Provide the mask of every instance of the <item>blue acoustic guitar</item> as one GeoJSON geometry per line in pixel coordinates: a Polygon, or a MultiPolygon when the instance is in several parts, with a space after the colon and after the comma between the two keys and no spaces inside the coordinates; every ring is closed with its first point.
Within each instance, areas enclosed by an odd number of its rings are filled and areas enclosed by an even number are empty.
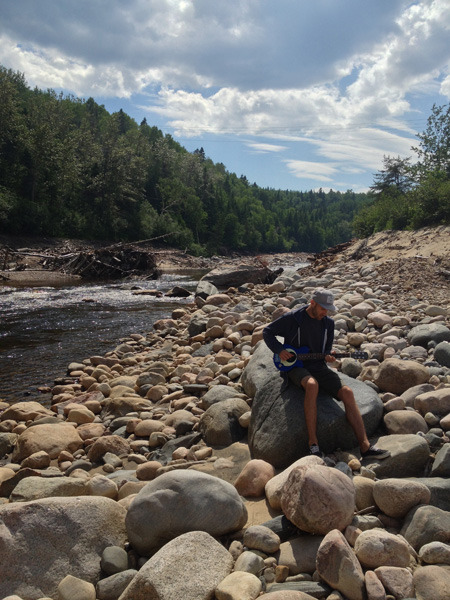
{"type": "MultiPolygon", "coordinates": [[[[283,371],[288,371],[295,367],[303,367],[303,361],[324,359],[327,354],[315,353],[310,353],[308,347],[296,348],[288,345],[284,345],[284,349],[290,351],[290,358],[287,360],[281,360],[279,354],[274,354],[273,359],[274,363],[278,370],[283,371]]],[[[369,358],[367,352],[357,351],[352,353],[336,353],[332,355],[336,358],[351,357],[351,358],[364,360],[369,358]]]]}

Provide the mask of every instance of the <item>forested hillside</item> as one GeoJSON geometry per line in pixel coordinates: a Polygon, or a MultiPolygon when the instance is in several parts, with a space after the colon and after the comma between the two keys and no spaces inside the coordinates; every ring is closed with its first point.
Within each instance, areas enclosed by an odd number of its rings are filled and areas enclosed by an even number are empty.
{"type": "Polygon", "coordinates": [[[352,193],[284,191],[259,187],[207,158],[202,148],[190,153],[172,138],[144,121],[139,124],[122,111],[111,114],[91,98],[84,100],[50,91],[30,90],[22,74],[0,67],[0,232],[25,235],[40,235],[116,241],[132,241],[157,238],[173,246],[183,247],[196,254],[226,253],[231,250],[243,252],[318,251],[352,238],[352,217],[369,202],[368,195],[352,193]]]}

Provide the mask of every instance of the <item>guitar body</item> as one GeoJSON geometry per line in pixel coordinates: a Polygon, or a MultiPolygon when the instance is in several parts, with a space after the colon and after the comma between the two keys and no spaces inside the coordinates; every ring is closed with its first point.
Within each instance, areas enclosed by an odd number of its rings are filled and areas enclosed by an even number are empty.
{"type": "MultiPolygon", "coordinates": [[[[310,353],[309,348],[305,347],[296,348],[288,345],[284,345],[284,349],[290,352],[291,356],[289,360],[281,361],[279,354],[274,354],[273,359],[276,368],[281,371],[288,371],[295,367],[304,367],[304,361],[313,360],[320,360],[325,358],[326,354],[316,353],[310,353]]],[[[335,358],[350,357],[356,359],[360,359],[367,360],[369,355],[365,352],[358,351],[353,353],[344,353],[334,354],[335,358]]]]}
{"type": "Polygon", "coordinates": [[[284,349],[291,353],[291,358],[287,361],[283,361],[280,359],[279,354],[274,354],[273,359],[274,363],[278,370],[283,371],[288,371],[295,367],[304,367],[303,360],[297,357],[300,355],[309,354],[309,348],[307,347],[296,348],[288,345],[284,345],[284,349]]]}

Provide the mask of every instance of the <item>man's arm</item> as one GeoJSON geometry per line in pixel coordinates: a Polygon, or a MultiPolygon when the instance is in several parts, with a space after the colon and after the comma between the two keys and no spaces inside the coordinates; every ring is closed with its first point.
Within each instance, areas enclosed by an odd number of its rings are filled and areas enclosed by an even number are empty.
{"type": "Polygon", "coordinates": [[[282,337],[284,341],[288,335],[292,326],[292,318],[291,313],[287,313],[274,321],[264,328],[263,333],[263,338],[266,344],[273,353],[281,355],[284,350],[283,344],[277,339],[277,336],[282,337]]]}
{"type": "Polygon", "coordinates": [[[333,346],[335,326],[334,322],[331,318],[327,318],[326,328],[327,332],[327,339],[324,352],[326,356],[325,357],[325,361],[330,363],[335,361],[337,359],[333,355],[332,346],[333,346]]]}

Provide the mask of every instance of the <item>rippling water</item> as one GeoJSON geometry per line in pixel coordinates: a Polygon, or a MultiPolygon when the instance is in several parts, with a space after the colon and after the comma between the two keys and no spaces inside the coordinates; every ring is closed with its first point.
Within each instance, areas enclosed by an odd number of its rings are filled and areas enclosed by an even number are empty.
{"type": "Polygon", "coordinates": [[[166,274],[156,281],[136,281],[131,284],[120,283],[81,285],[62,287],[34,287],[26,288],[0,287],[0,399],[11,401],[39,398],[38,386],[53,385],[55,378],[65,375],[69,362],[80,361],[94,354],[103,354],[111,350],[119,343],[119,339],[133,333],[145,333],[151,330],[155,320],[170,315],[174,307],[189,301],[185,299],[172,299],[133,294],[133,287],[166,291],[178,284],[193,291],[202,272],[185,272],[181,274],[166,274]]]}

